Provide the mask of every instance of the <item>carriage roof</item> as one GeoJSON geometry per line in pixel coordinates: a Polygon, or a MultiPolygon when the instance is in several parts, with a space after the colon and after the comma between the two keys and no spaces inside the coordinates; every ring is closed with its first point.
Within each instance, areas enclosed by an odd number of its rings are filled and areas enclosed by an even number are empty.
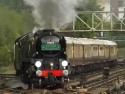
{"type": "Polygon", "coordinates": [[[113,41],[105,40],[96,39],[84,38],[77,38],[69,37],[65,37],[67,44],[77,44],[90,45],[109,45],[110,47],[110,45],[114,46],[118,44],[117,43],[113,41]]]}

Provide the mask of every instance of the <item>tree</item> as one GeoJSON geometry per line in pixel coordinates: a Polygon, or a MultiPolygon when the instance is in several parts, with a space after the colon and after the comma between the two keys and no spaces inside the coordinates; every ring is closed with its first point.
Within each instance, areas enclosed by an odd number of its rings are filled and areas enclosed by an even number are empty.
{"type": "Polygon", "coordinates": [[[98,0],[83,0],[83,1],[77,9],[79,11],[100,11],[104,9],[98,4],[98,0]]]}
{"type": "Polygon", "coordinates": [[[23,0],[0,0],[0,4],[8,6],[12,9],[14,9],[18,11],[23,10],[21,9],[26,9],[28,7],[26,6],[25,5],[23,0]]]}
{"type": "Polygon", "coordinates": [[[25,11],[21,12],[20,13],[14,10],[12,10],[7,7],[1,5],[0,8],[0,64],[2,61],[5,65],[6,64],[10,63],[12,59],[11,59],[13,52],[13,47],[15,39],[17,38],[24,33],[27,32],[31,31],[31,30],[33,26],[34,25],[30,23],[33,23],[33,20],[30,14],[26,13],[25,11]]]}

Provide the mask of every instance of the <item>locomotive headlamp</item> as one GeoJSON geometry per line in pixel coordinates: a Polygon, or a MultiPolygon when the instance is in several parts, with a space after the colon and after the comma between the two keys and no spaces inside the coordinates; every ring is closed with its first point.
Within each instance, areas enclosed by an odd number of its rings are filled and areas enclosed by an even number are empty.
{"type": "Polygon", "coordinates": [[[62,62],[62,66],[64,67],[68,66],[68,62],[65,60],[63,61],[62,62]]]}
{"type": "Polygon", "coordinates": [[[51,61],[50,66],[54,66],[53,61],[52,63],[51,61]]]}
{"type": "Polygon", "coordinates": [[[39,68],[41,67],[42,63],[41,61],[36,61],[35,64],[36,67],[39,68]]]}

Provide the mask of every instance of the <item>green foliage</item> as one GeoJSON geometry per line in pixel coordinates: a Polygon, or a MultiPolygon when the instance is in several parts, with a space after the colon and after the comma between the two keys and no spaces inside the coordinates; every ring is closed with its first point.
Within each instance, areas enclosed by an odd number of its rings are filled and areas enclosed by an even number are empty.
{"type": "Polygon", "coordinates": [[[21,9],[26,9],[27,8],[24,3],[23,0],[0,0],[0,4],[2,4],[8,6],[10,7],[8,8],[14,9],[18,11],[23,10],[21,9]]]}
{"type": "Polygon", "coordinates": [[[114,20],[114,24],[113,29],[118,30],[122,28],[123,29],[125,29],[125,20],[124,18],[122,25],[121,22],[122,21],[114,20]]]}
{"type": "Polygon", "coordinates": [[[85,31],[87,32],[71,32],[73,33],[73,37],[77,37],[80,38],[78,37],[85,38],[94,38],[96,36],[96,32],[90,31],[92,32],[89,31],[85,31]]]}
{"type": "Polygon", "coordinates": [[[30,23],[33,23],[33,20],[31,16],[29,16],[31,15],[25,12],[26,11],[18,12],[14,10],[10,9],[7,7],[0,5],[0,64],[5,63],[3,64],[7,64],[13,61],[12,60],[11,58],[13,53],[13,45],[16,38],[17,38],[24,33],[30,31],[30,30],[33,26],[34,25],[30,23]]]}
{"type": "Polygon", "coordinates": [[[118,51],[118,55],[116,55],[120,58],[124,58],[125,56],[125,47],[121,48],[119,48],[118,51]]]}
{"type": "Polygon", "coordinates": [[[76,8],[80,11],[101,11],[103,8],[102,9],[100,5],[98,5],[98,0],[86,0],[86,2],[83,0],[83,3],[80,4],[82,5],[78,8],[76,8]]]}

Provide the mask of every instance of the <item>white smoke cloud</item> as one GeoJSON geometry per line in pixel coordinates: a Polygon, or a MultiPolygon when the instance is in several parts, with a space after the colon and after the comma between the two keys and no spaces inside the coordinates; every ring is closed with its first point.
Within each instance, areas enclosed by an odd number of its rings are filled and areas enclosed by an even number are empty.
{"type": "Polygon", "coordinates": [[[32,13],[34,18],[35,18],[35,22],[36,22],[43,28],[60,28],[72,22],[73,19],[75,19],[75,17],[77,14],[75,10],[75,9],[78,4],[78,1],[80,0],[24,0],[25,4],[26,4],[32,7],[33,9],[32,13]]]}

